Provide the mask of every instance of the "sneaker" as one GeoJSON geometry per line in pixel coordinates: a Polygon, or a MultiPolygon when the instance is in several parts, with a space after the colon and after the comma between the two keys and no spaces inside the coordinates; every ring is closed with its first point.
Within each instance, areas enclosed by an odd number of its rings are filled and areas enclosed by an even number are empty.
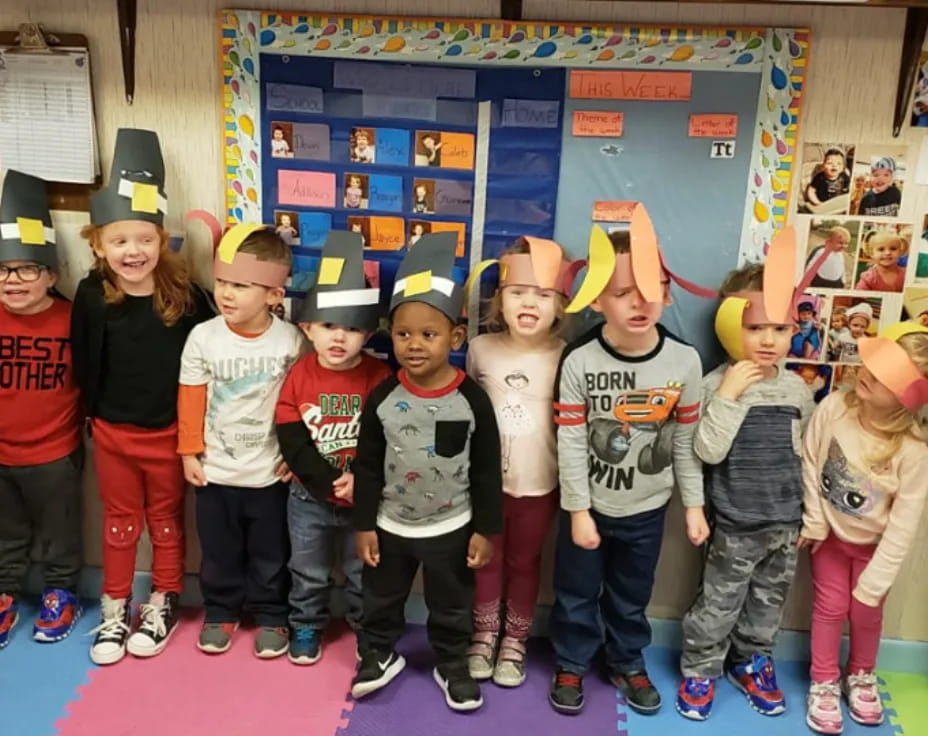
{"type": "Polygon", "coordinates": [[[466,661],[442,663],[433,669],[433,678],[444,693],[446,703],[452,710],[464,712],[479,709],[484,703],[478,682],[471,676],[466,661]]]}
{"type": "Polygon", "coordinates": [[[834,682],[819,683],[813,682],[810,687],[807,699],[807,711],[806,722],[809,728],[816,733],[830,735],[841,734],[843,730],[843,717],[840,703],[841,689],[838,683],[834,682]]]}
{"type": "Polygon", "coordinates": [[[772,659],[766,656],[755,654],[749,662],[739,662],[729,667],[727,674],[729,680],[733,685],[744,693],[752,707],[760,714],[770,716],[778,715],[786,711],[786,706],[784,694],[778,687],[772,659]]]}
{"type": "Polygon", "coordinates": [[[73,629],[82,612],[80,601],[75,595],[64,589],[45,589],[42,600],[42,607],[34,626],[33,640],[41,642],[57,642],[67,637],[73,629]]]}
{"type": "Polygon", "coordinates": [[[660,708],[662,703],[661,696],[644,670],[626,673],[614,674],[610,679],[613,685],[621,691],[632,710],[645,715],[655,714],[660,708]]]}
{"type": "Polygon", "coordinates": [[[105,594],[101,597],[101,623],[88,633],[96,635],[89,655],[94,663],[100,665],[108,665],[118,662],[125,656],[127,641],[130,635],[131,599],[114,599],[105,594]]]}
{"type": "Polygon", "coordinates": [[[197,648],[205,653],[212,654],[220,654],[225,652],[231,647],[232,635],[238,628],[238,622],[205,622],[202,627],[197,643],[197,648]]]}
{"type": "Polygon", "coordinates": [[[11,631],[18,621],[18,605],[12,595],[5,594],[0,594],[0,649],[8,645],[10,640],[11,631]]]}
{"type": "Polygon", "coordinates": [[[493,682],[503,687],[517,687],[523,684],[526,678],[525,663],[526,648],[525,643],[517,639],[507,636],[502,639],[495,667],[493,671],[493,682]]]}
{"type": "Polygon", "coordinates": [[[289,645],[289,631],[287,626],[273,627],[264,626],[260,628],[255,638],[254,649],[254,653],[257,658],[268,659],[275,658],[287,653],[289,645]]]}
{"type": "Polygon", "coordinates": [[[467,651],[467,659],[470,676],[477,680],[488,680],[494,675],[494,658],[496,650],[498,635],[488,631],[474,632],[469,649],[467,651]]]}
{"type": "Polygon", "coordinates": [[[304,626],[291,629],[289,644],[288,659],[296,665],[310,665],[316,663],[321,657],[322,652],[321,639],[321,631],[304,626]]]}
{"type": "Polygon", "coordinates": [[[404,669],[406,663],[404,658],[392,650],[388,652],[371,648],[363,654],[357,673],[352,681],[351,694],[356,699],[366,696],[386,686],[404,669]]]}
{"type": "Polygon", "coordinates": [[[554,674],[548,696],[549,702],[557,712],[568,715],[578,714],[583,710],[584,702],[582,676],[558,666],[554,674]]]}
{"type": "Polygon", "coordinates": [[[680,684],[675,702],[676,710],[686,718],[694,720],[705,720],[709,717],[714,699],[716,683],[714,679],[686,677],[680,684]]]}
{"type": "Polygon", "coordinates": [[[147,603],[141,604],[140,609],[141,622],[139,628],[128,640],[127,649],[133,655],[139,657],[152,657],[157,655],[165,648],[177,625],[177,609],[179,597],[177,593],[160,593],[154,592],[147,603]]]}
{"type": "Polygon", "coordinates": [[[855,675],[848,675],[843,682],[843,688],[848,704],[849,713],[852,719],[858,723],[868,726],[880,725],[884,719],[882,703],[879,695],[877,679],[873,673],[861,672],[855,675]]]}

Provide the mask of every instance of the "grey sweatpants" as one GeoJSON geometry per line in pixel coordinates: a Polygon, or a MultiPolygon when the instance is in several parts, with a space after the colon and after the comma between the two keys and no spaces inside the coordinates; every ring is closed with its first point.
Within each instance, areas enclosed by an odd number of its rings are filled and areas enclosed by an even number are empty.
{"type": "Polygon", "coordinates": [[[749,661],[754,653],[770,656],[779,630],[785,601],[796,569],[798,531],[793,528],[780,528],[748,532],[733,532],[717,528],[710,543],[706,562],[702,589],[696,601],[683,620],[683,649],[681,667],[684,677],[713,678],[721,676],[727,653],[733,662],[749,661]]]}
{"type": "Polygon", "coordinates": [[[82,564],[82,549],[81,480],[84,461],[84,446],[79,446],[74,452],[56,461],[32,466],[0,466],[0,593],[15,595],[20,592],[34,542],[38,541],[40,561],[44,563],[45,586],[76,592],[78,579],[82,564]]]}

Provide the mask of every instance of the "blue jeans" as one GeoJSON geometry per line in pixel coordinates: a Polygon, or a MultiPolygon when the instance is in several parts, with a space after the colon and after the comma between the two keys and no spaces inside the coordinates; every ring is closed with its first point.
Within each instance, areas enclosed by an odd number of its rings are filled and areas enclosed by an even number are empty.
{"type": "Polygon", "coordinates": [[[643,649],[651,642],[651,630],[645,612],[650,599],[662,541],[666,506],[658,509],[622,518],[613,518],[591,511],[601,538],[601,545],[596,550],[586,550],[574,545],[571,536],[570,513],[561,512],[556,548],[554,579],[555,600],[551,615],[551,636],[558,666],[581,675],[588,669],[605,638],[606,665],[610,674],[625,674],[644,669],[643,649]]]}
{"type": "Polygon", "coordinates": [[[350,626],[357,631],[360,627],[362,606],[361,587],[362,561],[357,557],[351,509],[321,502],[314,498],[300,485],[293,483],[290,490],[287,512],[291,549],[289,567],[292,578],[292,588],[289,596],[290,610],[289,621],[292,628],[307,627],[319,630],[324,629],[330,619],[330,597],[335,584],[333,575],[339,550],[345,580],[346,618],[350,626]]]}

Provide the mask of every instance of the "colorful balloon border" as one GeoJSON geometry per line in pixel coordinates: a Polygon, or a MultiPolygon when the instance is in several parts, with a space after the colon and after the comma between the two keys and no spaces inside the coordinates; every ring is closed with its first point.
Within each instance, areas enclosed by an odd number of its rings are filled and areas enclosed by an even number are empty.
{"type": "Polygon", "coordinates": [[[572,68],[706,69],[761,73],[761,88],[744,211],[740,261],[762,260],[774,232],[785,224],[792,185],[799,122],[811,37],[807,29],[753,28],[682,28],[636,25],[521,23],[497,21],[319,15],[223,9],[220,19],[227,222],[261,222],[260,138],[260,53],[363,59],[371,58],[462,65],[562,66],[572,68]]]}

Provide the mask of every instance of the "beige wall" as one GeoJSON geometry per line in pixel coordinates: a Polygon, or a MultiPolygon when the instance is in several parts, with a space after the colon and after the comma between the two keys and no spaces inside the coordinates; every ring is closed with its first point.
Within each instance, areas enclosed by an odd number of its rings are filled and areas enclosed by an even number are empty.
{"type": "MultiPolygon", "coordinates": [[[[54,30],[85,33],[91,41],[100,143],[107,171],[116,129],[121,126],[149,127],[159,131],[165,152],[171,203],[170,227],[180,230],[179,213],[197,207],[219,212],[222,202],[218,60],[215,12],[225,5],[218,0],[139,0],[136,102],[131,108],[124,101],[115,3],[96,0],[5,0],[0,7],[0,28],[9,28],[23,20],[41,21],[54,30]]],[[[580,0],[524,0],[525,19],[697,24],[809,26],[814,33],[801,136],[807,140],[890,141],[892,114],[905,10],[816,6],[706,5],[634,2],[584,2],[580,0]]],[[[655,616],[679,617],[690,602],[698,581],[698,556],[685,542],[679,504],[674,504],[651,611],[655,616]]],[[[928,641],[928,577],[918,573],[928,564],[928,541],[921,540],[913,552],[886,607],[886,635],[928,641]]],[[[300,9],[375,14],[459,16],[467,6],[466,15],[493,18],[499,14],[496,1],[472,0],[466,4],[435,0],[343,0],[328,7],[316,1],[300,9]]],[[[73,284],[87,264],[88,253],[75,235],[83,217],[61,212],[56,219],[72,262],[64,285],[73,284]]],[[[809,591],[807,567],[804,559],[787,614],[787,627],[807,627],[809,591]]],[[[87,487],[88,563],[99,564],[99,509],[91,483],[87,487]]],[[[928,188],[908,186],[903,218],[919,221],[928,206],[928,188]]],[[[276,9],[300,3],[254,0],[243,7],[276,9]]],[[[198,271],[208,262],[206,243],[199,240],[196,245],[198,271]]],[[[905,141],[920,145],[922,130],[904,132],[905,141]]],[[[197,570],[196,545],[192,543],[187,569],[197,570]]],[[[140,557],[140,567],[148,566],[147,552],[140,557]]]]}

